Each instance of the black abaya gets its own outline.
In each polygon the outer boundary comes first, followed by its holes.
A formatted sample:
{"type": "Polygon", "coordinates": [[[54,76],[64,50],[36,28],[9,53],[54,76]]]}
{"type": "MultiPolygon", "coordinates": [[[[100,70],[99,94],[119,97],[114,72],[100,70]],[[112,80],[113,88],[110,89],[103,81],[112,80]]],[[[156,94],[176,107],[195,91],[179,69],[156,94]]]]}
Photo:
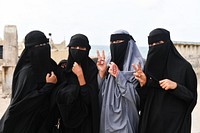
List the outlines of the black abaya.
{"type": "MultiPolygon", "coordinates": [[[[36,133],[37,131],[40,127],[43,122],[43,120],[46,116],[46,112],[48,111],[49,103],[49,97],[51,92],[55,86],[55,84],[42,82],[39,83],[32,69],[32,67],[30,63],[25,64],[27,65],[20,66],[20,70],[19,67],[18,65],[17,68],[14,74],[13,81],[13,85],[12,87],[13,91],[10,105],[1,119],[0,124],[0,133],[36,133]]],[[[52,63],[52,67],[51,65],[52,70],[56,71],[57,66],[53,60],[52,63]]]]}
{"type": "Polygon", "coordinates": [[[68,71],[66,74],[66,81],[63,86],[59,90],[58,94],[57,95],[57,103],[61,117],[61,120],[63,127],[61,127],[63,133],[98,133],[99,131],[99,115],[98,96],[97,73],[97,69],[95,63],[89,58],[87,58],[84,64],[88,64],[83,69],[86,81],[86,85],[82,86],[79,85],[77,77],[73,73],[72,71],[68,71]]]}
{"type": "MultiPolygon", "coordinates": [[[[157,47],[161,47],[168,45],[169,47],[169,51],[167,55],[166,62],[162,62],[165,64],[161,64],[158,59],[158,56],[153,57],[152,58],[153,54],[149,54],[147,58],[147,62],[145,68],[145,72],[147,76],[148,80],[146,86],[142,88],[138,91],[141,99],[141,114],[140,129],[140,133],[190,133],[191,129],[191,115],[192,111],[196,104],[197,98],[197,82],[196,75],[190,63],[187,62],[177,51],[173,45],[174,44],[170,41],[157,47]],[[166,91],[159,86],[159,80],[163,79],[169,79],[177,83],[177,87],[174,89],[166,91]],[[160,67],[157,66],[160,65],[160,67]]],[[[158,46],[151,46],[156,47],[158,46]]]]}

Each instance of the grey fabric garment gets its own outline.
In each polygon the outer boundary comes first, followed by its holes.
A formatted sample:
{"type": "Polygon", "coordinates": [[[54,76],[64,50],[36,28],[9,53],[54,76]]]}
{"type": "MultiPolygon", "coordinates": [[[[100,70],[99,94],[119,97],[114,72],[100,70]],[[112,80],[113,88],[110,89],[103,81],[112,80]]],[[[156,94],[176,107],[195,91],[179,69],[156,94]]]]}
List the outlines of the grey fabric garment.
{"type": "MultiPolygon", "coordinates": [[[[144,60],[141,55],[136,45],[134,40],[131,39],[128,43],[128,47],[127,48],[123,67],[123,71],[119,71],[118,75],[116,78],[112,76],[109,74],[103,79],[101,79],[98,75],[98,82],[100,90],[99,94],[101,113],[100,129],[100,133],[138,133],[139,117],[138,109],[139,103],[139,97],[137,93],[136,88],[138,84],[138,81],[134,78],[133,74],[134,70],[132,66],[133,62],[135,65],[140,64],[143,70],[144,62],[144,60]]],[[[120,31],[117,33],[122,34],[129,34],[125,31],[120,31]]],[[[110,56],[106,59],[107,64],[110,63],[110,56]]]]}

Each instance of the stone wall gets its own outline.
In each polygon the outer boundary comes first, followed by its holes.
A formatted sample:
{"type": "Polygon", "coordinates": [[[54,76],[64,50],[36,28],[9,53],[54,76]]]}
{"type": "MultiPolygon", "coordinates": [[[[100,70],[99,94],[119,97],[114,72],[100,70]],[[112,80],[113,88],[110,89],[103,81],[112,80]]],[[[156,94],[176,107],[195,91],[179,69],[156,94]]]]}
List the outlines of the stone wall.
{"type": "Polygon", "coordinates": [[[10,94],[11,92],[12,80],[12,76],[15,68],[16,62],[17,64],[18,48],[18,38],[17,27],[14,25],[6,25],[4,28],[4,32],[3,49],[3,61],[1,66],[2,74],[2,92],[5,94],[10,94]]]}
{"type": "Polygon", "coordinates": [[[176,42],[175,40],[174,44],[176,48],[185,59],[190,62],[198,77],[200,74],[200,41],[199,43],[193,42],[176,42]]]}

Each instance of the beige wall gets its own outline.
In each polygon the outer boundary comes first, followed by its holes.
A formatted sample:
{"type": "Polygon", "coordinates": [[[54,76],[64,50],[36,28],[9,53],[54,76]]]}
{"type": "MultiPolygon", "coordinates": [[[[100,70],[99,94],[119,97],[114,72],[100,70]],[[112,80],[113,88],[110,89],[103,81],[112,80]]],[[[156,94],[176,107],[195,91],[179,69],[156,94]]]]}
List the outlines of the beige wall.
{"type": "Polygon", "coordinates": [[[58,64],[60,60],[61,61],[63,59],[67,59],[68,55],[68,53],[66,49],[62,50],[53,50],[51,51],[51,55],[52,59],[54,59],[58,64]]]}
{"type": "Polygon", "coordinates": [[[200,43],[192,43],[176,42],[174,43],[176,48],[185,59],[190,62],[194,69],[197,75],[200,75],[200,43]]]}

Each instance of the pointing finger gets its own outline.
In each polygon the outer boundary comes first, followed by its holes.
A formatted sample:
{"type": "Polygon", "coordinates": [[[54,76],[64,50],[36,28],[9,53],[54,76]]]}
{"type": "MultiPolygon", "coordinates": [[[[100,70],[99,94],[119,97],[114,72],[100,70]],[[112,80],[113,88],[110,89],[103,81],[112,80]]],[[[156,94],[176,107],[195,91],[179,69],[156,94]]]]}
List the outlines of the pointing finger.
{"type": "Polygon", "coordinates": [[[97,55],[98,59],[100,58],[100,54],[98,49],[97,51],[97,55]]]}
{"type": "Polygon", "coordinates": [[[133,64],[132,65],[135,71],[137,71],[137,67],[133,64]]]}
{"type": "Polygon", "coordinates": [[[105,54],[103,49],[102,52],[102,58],[105,59],[105,54]]]}

